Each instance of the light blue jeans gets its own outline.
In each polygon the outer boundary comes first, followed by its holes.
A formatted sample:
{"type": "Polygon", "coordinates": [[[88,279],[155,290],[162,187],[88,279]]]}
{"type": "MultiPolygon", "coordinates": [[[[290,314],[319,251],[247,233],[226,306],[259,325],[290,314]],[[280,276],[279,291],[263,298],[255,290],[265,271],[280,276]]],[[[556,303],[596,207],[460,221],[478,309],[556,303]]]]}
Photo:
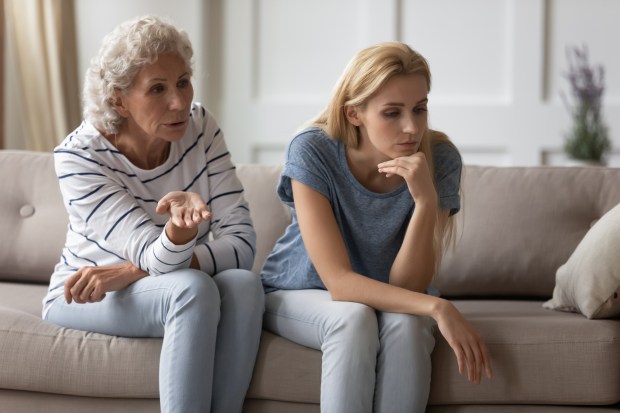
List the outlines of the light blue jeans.
{"type": "Polygon", "coordinates": [[[264,306],[264,295],[259,276],[247,270],[225,270],[212,278],[199,270],[185,269],[154,277],[147,276],[118,292],[108,293],[105,299],[98,303],[78,304],[67,304],[63,296],[56,299],[47,314],[47,320],[57,325],[80,330],[125,337],[164,337],[160,358],[159,379],[161,411],[178,413],[201,412],[241,412],[246,392],[250,382],[260,339],[264,306]]]}
{"type": "Polygon", "coordinates": [[[321,413],[333,413],[396,412],[401,413],[424,412],[429,395],[431,374],[431,355],[435,342],[433,334],[434,319],[404,314],[380,312],[360,303],[332,301],[329,292],[321,290],[279,290],[267,294],[264,327],[276,334],[302,345],[322,351],[321,413]]]}

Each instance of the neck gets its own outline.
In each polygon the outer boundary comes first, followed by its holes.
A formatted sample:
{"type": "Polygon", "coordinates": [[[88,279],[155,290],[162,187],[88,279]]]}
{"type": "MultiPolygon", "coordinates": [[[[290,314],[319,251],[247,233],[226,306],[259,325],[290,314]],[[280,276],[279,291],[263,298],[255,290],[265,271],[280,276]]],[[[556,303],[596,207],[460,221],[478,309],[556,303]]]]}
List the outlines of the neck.
{"type": "Polygon", "coordinates": [[[402,185],[403,181],[400,176],[392,176],[387,179],[385,175],[378,172],[377,164],[387,160],[388,158],[382,155],[376,154],[371,154],[359,147],[355,148],[346,147],[346,156],[348,165],[351,172],[358,181],[365,187],[373,192],[382,193],[389,192],[397,188],[402,185]]]}
{"type": "Polygon", "coordinates": [[[153,169],[161,165],[167,160],[170,149],[170,142],[156,138],[144,138],[137,135],[131,135],[124,131],[120,131],[109,139],[113,144],[131,163],[140,168],[146,170],[153,169]]]}

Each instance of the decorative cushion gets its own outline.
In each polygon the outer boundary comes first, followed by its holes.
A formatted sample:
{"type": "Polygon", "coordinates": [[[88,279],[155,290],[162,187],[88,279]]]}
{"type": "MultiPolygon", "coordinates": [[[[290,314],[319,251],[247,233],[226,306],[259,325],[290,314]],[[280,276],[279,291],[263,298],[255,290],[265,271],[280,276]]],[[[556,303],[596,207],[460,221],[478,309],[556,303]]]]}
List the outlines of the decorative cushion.
{"type": "Polygon", "coordinates": [[[545,308],[563,311],[580,312],[590,319],[597,318],[610,318],[620,316],[620,203],[601,218],[586,234],[566,263],[559,268],[556,273],[556,284],[552,299],[543,304],[545,308]]]}

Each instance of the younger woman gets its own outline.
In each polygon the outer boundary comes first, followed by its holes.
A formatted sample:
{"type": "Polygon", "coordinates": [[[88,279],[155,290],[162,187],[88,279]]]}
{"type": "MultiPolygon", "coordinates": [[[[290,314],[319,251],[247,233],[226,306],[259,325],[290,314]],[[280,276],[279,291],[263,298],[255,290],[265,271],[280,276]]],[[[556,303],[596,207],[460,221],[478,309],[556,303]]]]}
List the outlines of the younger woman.
{"type": "Polygon", "coordinates": [[[446,136],[427,127],[428,95],[431,84],[429,66],[424,58],[403,43],[389,42],[370,47],[357,54],[344,71],[325,110],[289,144],[278,190],[279,198],[291,207],[293,220],[267,260],[262,271],[262,280],[267,292],[264,324],[266,328],[293,341],[323,351],[321,395],[321,412],[424,412],[429,394],[431,371],[431,354],[434,346],[433,327],[435,323],[455,353],[460,373],[466,372],[469,380],[479,383],[484,370],[489,379],[492,373],[487,349],[478,334],[450,302],[426,293],[442,254],[442,247],[452,231],[454,214],[460,209],[459,185],[462,164],[459,152],[446,136]]]}

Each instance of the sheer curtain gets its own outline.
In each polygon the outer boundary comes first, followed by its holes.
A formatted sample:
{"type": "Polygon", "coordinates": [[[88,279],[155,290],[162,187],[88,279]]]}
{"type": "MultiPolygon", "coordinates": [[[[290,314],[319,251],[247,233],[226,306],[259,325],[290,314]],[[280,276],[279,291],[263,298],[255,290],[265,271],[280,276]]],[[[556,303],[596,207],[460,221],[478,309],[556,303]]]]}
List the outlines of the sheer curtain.
{"type": "Polygon", "coordinates": [[[17,102],[5,102],[5,105],[18,105],[22,120],[21,124],[25,149],[44,151],[51,151],[80,121],[79,81],[77,74],[77,50],[75,30],[74,0],[5,0],[6,41],[11,43],[13,59],[7,63],[16,65],[18,95],[17,102]]]}

